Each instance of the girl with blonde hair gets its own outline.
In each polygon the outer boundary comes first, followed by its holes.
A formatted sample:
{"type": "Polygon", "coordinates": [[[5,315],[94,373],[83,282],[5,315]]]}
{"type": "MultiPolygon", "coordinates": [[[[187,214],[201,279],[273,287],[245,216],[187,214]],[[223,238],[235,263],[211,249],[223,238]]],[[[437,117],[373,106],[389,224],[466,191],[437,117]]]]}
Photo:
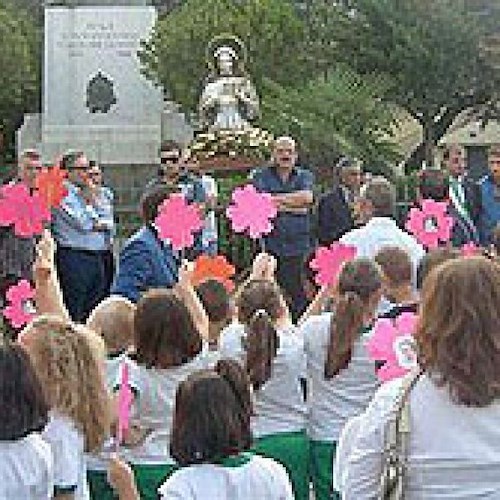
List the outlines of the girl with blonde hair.
{"type": "Polygon", "coordinates": [[[46,315],[38,317],[26,327],[22,335],[22,342],[28,352],[41,383],[50,411],[49,421],[42,435],[50,445],[54,456],[55,498],[70,498],[76,500],[86,500],[90,498],[86,479],[85,452],[92,452],[100,449],[109,433],[110,419],[110,405],[104,377],[104,346],[101,338],[82,326],[76,325],[59,317],[46,315]]]}

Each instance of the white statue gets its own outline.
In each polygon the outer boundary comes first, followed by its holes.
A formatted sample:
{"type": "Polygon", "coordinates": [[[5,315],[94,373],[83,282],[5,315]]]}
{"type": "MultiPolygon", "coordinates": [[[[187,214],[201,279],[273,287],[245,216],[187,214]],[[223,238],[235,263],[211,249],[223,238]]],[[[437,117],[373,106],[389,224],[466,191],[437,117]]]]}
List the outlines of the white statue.
{"type": "Polygon", "coordinates": [[[204,88],[199,102],[199,115],[204,127],[211,129],[222,130],[242,129],[251,127],[250,121],[257,117],[259,109],[259,103],[256,91],[249,78],[245,75],[242,52],[242,43],[237,40],[236,44],[222,44],[215,48],[209,56],[213,62],[208,64],[212,67],[211,76],[204,88]],[[236,48],[238,44],[241,50],[239,55],[236,48]]]}

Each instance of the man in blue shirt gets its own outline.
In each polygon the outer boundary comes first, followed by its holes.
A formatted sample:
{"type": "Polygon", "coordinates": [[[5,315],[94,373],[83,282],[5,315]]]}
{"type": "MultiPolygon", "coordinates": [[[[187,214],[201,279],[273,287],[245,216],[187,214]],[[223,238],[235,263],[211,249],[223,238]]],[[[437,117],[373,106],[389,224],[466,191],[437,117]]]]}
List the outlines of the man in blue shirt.
{"type": "Polygon", "coordinates": [[[500,225],[500,144],[490,146],[488,162],[490,173],[481,181],[480,190],[481,200],[479,222],[480,235],[481,245],[486,246],[491,245],[494,229],[500,225]]]}
{"type": "Polygon", "coordinates": [[[280,137],[275,142],[273,153],[273,164],[269,167],[256,171],[253,177],[253,183],[257,191],[271,193],[278,209],[278,216],[274,222],[274,229],[265,239],[265,250],[277,258],[277,280],[290,301],[292,317],[296,320],[305,309],[307,301],[302,280],[302,271],[306,256],[311,251],[311,216],[310,212],[313,202],[313,187],[314,179],[311,172],[296,166],[297,154],[295,141],[289,137],[280,137]]]}
{"type": "Polygon", "coordinates": [[[88,175],[88,160],[82,151],[66,153],[62,159],[62,166],[69,174],[66,182],[67,194],[58,208],[54,209],[52,221],[52,233],[57,244],[56,261],[58,276],[65,304],[73,321],[84,322],[91,310],[106,296],[105,256],[109,248],[109,233],[113,226],[112,205],[105,197],[100,196],[100,192],[88,175]]]}
{"type": "Polygon", "coordinates": [[[142,197],[140,202],[143,225],[136,233],[129,238],[120,252],[118,271],[112,289],[110,293],[123,296],[136,303],[143,292],[151,288],[170,288],[177,282],[180,260],[174,253],[170,245],[159,238],[154,222],[157,216],[160,205],[174,192],[171,187],[159,185],[146,190],[142,197]]]}

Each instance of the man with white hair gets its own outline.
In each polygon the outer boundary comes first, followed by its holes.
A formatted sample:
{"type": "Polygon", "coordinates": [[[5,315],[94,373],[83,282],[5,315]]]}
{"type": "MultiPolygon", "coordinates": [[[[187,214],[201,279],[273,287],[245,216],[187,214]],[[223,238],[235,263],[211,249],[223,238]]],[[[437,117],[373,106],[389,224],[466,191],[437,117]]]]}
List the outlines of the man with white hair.
{"type": "Polygon", "coordinates": [[[311,251],[311,216],[310,212],[313,202],[313,185],[314,179],[311,172],[295,165],[298,157],[295,140],[290,137],[278,137],[275,142],[273,150],[273,161],[271,166],[258,170],[253,177],[252,181],[257,190],[271,194],[278,210],[278,215],[274,222],[274,229],[265,239],[265,250],[277,258],[277,280],[290,301],[292,315],[296,320],[304,310],[307,301],[302,281],[302,270],[306,255],[311,251]]]}
{"type": "Polygon", "coordinates": [[[399,228],[394,218],[396,197],[395,190],[391,183],[382,176],[375,176],[362,187],[360,194],[361,215],[366,224],[347,233],[340,239],[340,243],[355,246],[357,250],[357,257],[365,257],[373,259],[384,246],[398,247],[406,251],[411,258],[415,277],[418,264],[426,252],[413,236],[399,228]]]}

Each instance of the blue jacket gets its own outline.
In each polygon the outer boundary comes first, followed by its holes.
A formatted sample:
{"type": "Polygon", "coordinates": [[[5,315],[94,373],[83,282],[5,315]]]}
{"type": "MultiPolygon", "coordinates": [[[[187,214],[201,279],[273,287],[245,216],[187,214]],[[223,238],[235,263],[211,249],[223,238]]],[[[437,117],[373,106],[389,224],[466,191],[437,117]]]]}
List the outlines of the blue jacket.
{"type": "Polygon", "coordinates": [[[148,226],[144,226],[128,239],[120,253],[118,271],[110,293],[125,296],[133,302],[137,302],[143,292],[151,288],[170,288],[177,282],[179,262],[169,245],[163,242],[158,238],[154,229],[148,226]]]}
{"type": "Polygon", "coordinates": [[[495,185],[491,175],[487,175],[481,182],[480,186],[481,200],[481,210],[479,224],[481,243],[484,246],[491,244],[493,230],[495,229],[496,225],[500,224],[500,200],[495,193],[495,185]]]}

